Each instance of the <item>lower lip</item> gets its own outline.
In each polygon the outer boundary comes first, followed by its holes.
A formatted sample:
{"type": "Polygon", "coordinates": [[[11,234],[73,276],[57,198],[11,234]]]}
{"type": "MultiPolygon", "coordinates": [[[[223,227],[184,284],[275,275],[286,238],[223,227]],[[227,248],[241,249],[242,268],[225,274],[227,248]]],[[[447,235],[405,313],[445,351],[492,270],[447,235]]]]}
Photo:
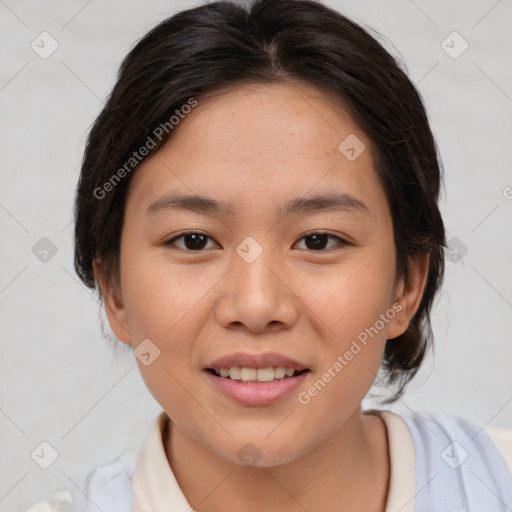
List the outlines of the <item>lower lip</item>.
{"type": "Polygon", "coordinates": [[[289,377],[268,382],[248,383],[236,381],[214,375],[207,370],[203,370],[207,377],[217,389],[229,397],[237,401],[247,405],[263,405],[270,404],[290,393],[299,386],[310,372],[306,372],[294,377],[289,377]]]}

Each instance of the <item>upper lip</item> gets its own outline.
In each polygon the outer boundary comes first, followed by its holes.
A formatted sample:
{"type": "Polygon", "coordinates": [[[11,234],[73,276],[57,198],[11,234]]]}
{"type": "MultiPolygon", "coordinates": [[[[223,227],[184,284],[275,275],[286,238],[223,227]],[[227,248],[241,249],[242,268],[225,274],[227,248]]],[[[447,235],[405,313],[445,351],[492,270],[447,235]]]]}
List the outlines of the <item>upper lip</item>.
{"type": "Polygon", "coordinates": [[[251,354],[239,352],[218,358],[210,363],[206,369],[227,368],[236,366],[241,367],[247,367],[259,369],[269,367],[277,367],[292,368],[298,371],[309,369],[305,365],[289,357],[277,353],[271,352],[259,354],[251,354]]]}

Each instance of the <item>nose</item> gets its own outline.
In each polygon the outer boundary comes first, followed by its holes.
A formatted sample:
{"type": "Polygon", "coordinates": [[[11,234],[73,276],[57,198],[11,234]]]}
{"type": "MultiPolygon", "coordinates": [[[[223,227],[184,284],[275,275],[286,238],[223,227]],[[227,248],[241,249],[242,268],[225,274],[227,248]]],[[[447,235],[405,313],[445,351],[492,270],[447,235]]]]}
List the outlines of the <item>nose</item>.
{"type": "Polygon", "coordinates": [[[260,333],[266,331],[275,332],[279,330],[289,328],[296,322],[298,315],[298,300],[293,290],[290,274],[285,272],[277,257],[269,250],[263,250],[255,260],[245,259],[237,253],[233,253],[233,267],[222,282],[220,295],[216,307],[216,315],[217,321],[227,328],[245,328],[254,333],[260,333]]]}

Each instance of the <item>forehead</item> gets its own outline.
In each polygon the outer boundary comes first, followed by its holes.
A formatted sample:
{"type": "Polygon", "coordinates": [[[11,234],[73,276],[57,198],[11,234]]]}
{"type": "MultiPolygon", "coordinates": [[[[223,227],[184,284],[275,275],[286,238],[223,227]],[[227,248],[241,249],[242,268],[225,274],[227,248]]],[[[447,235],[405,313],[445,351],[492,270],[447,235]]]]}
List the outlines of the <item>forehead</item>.
{"type": "Polygon", "coordinates": [[[373,164],[371,142],[334,97],[310,86],[294,83],[290,84],[252,84],[224,90],[197,99],[198,105],[178,123],[171,138],[162,149],[141,164],[133,177],[128,194],[147,204],[156,200],[168,190],[181,190],[188,195],[210,196],[234,205],[238,200],[240,207],[283,203],[290,198],[314,193],[345,192],[355,197],[363,195],[376,208],[383,199],[383,191],[373,164]],[[346,145],[355,147],[357,158],[347,158],[346,145]]]}
{"type": "Polygon", "coordinates": [[[263,163],[268,167],[276,169],[288,160],[306,157],[308,161],[326,155],[337,156],[339,142],[348,135],[357,132],[362,136],[361,131],[333,95],[328,95],[313,87],[292,82],[275,84],[249,84],[218,91],[198,100],[198,106],[183,120],[169,146],[181,145],[185,148],[193,147],[205,151],[215,151],[207,156],[218,159],[228,157],[232,162],[239,158],[242,167],[248,154],[252,155],[254,160],[263,163]]]}

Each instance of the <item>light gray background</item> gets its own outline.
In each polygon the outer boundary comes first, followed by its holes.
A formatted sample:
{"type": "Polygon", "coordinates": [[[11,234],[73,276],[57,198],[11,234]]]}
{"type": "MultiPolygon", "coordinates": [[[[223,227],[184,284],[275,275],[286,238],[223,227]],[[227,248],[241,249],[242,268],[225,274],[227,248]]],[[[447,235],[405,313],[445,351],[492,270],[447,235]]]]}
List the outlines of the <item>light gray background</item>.
{"type": "MultiPolygon", "coordinates": [[[[1,173],[0,204],[1,242],[0,289],[1,313],[0,404],[0,511],[23,508],[61,488],[72,488],[92,467],[109,462],[126,448],[138,449],[160,408],[143,384],[131,354],[117,358],[102,336],[96,300],[74,274],[72,259],[72,201],[87,131],[114,83],[119,64],[137,38],[174,11],[201,3],[189,1],[78,1],[0,0],[0,110],[1,128],[0,151],[1,173]],[[43,441],[48,441],[59,452],[59,459],[46,471],[36,465],[29,454],[43,441]],[[42,59],[30,46],[42,31],[48,31],[60,46],[48,59],[42,59]],[[40,238],[49,237],[59,251],[44,264],[31,251],[40,238]]],[[[435,358],[430,358],[401,401],[390,409],[432,411],[464,416],[482,425],[512,427],[512,187],[512,74],[512,0],[434,1],[407,0],[331,1],[325,3],[384,34],[387,48],[403,57],[411,77],[424,97],[446,170],[442,207],[449,239],[456,236],[468,249],[460,262],[447,261],[445,285],[433,317],[436,340],[435,358]],[[449,56],[440,45],[455,30],[469,43],[469,47],[457,60],[449,56]]],[[[447,39],[456,52],[462,41],[447,39]]]]}

